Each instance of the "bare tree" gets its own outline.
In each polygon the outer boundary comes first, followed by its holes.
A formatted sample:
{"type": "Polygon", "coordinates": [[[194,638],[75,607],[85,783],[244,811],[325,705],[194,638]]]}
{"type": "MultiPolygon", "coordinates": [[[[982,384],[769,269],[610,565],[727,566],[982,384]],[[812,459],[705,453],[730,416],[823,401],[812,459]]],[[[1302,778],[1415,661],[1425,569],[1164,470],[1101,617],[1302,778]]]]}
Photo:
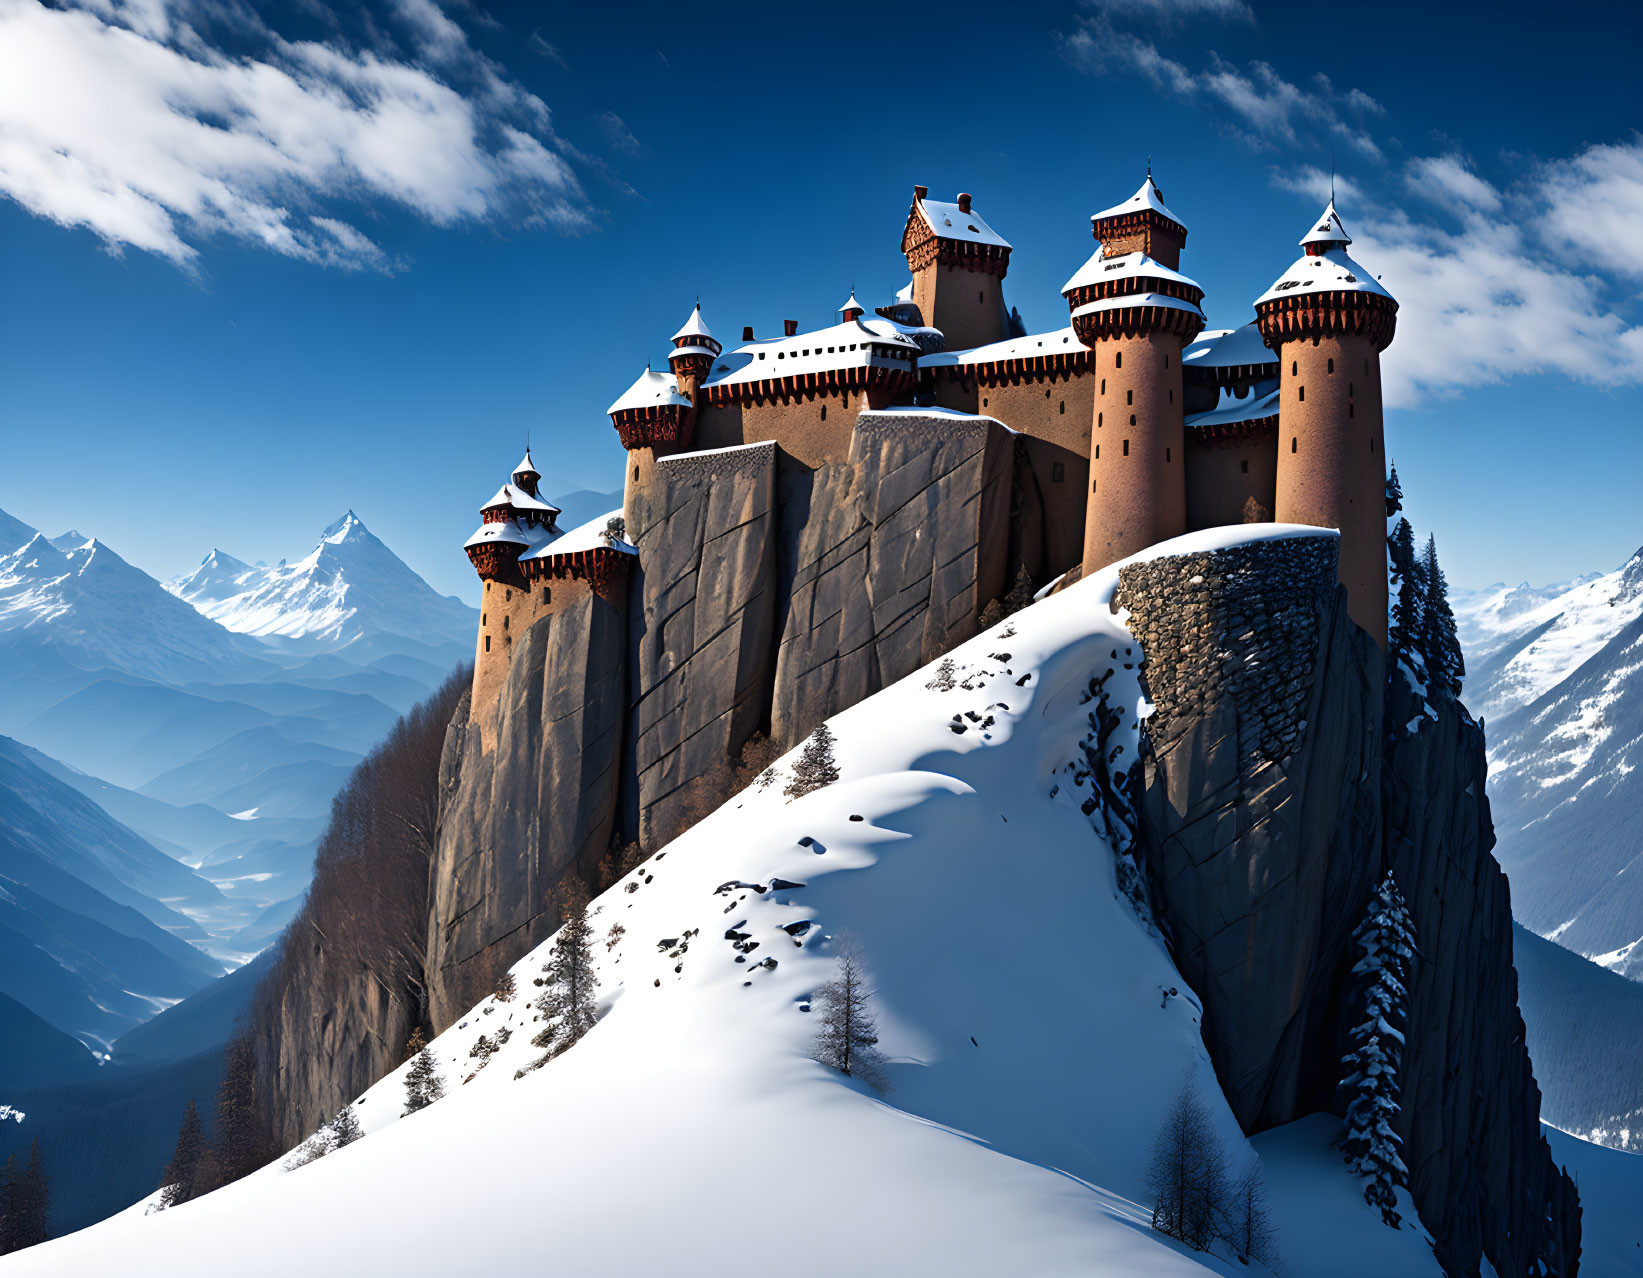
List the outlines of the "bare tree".
{"type": "Polygon", "coordinates": [[[846,936],[839,941],[837,975],[813,993],[812,1004],[820,1021],[811,1052],[816,1060],[849,1076],[856,1077],[881,1092],[889,1090],[882,1056],[877,1050],[876,1022],[870,1007],[875,992],[869,984],[858,946],[853,938],[846,936]]]}
{"type": "Polygon", "coordinates": [[[1189,1076],[1174,1099],[1155,1140],[1147,1175],[1147,1186],[1154,1199],[1152,1226],[1160,1232],[1179,1239],[1202,1251],[1225,1232],[1230,1198],[1226,1155],[1209,1113],[1189,1076]]]}
{"type": "Polygon", "coordinates": [[[1259,1160],[1251,1160],[1233,1188],[1225,1237],[1240,1261],[1247,1266],[1252,1260],[1275,1272],[1279,1263],[1276,1234],[1270,1219],[1270,1206],[1259,1160]]]}

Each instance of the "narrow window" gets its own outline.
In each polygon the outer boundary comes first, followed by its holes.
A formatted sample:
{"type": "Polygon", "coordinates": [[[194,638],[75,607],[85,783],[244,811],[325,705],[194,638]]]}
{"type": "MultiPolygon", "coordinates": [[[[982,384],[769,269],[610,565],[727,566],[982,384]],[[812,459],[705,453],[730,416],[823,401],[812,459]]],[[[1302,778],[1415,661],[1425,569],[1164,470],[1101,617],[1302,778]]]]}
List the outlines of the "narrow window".
{"type": "Polygon", "coordinates": [[[1173,404],[1173,389],[1171,389],[1168,394],[1168,401],[1173,404]]]}
{"type": "Polygon", "coordinates": [[[1125,439],[1123,442],[1123,456],[1129,456],[1129,440],[1125,439]]]}
{"type": "Polygon", "coordinates": [[[1057,462],[1052,465],[1052,481],[1057,483],[1064,482],[1065,474],[1065,470],[1064,463],[1057,462]]]}
{"type": "Polygon", "coordinates": [[[1065,415],[1065,400],[1059,402],[1059,415],[1065,415]]]}
{"type": "Polygon", "coordinates": [[[1106,392],[1106,379],[1101,379],[1100,389],[1103,396],[1106,392]]]}
{"type": "Polygon", "coordinates": [[[1135,414],[1130,414],[1130,424],[1133,426],[1137,424],[1137,419],[1135,414]]]}
{"type": "Polygon", "coordinates": [[[486,623],[486,614],[482,612],[481,623],[483,627],[486,623]]]}
{"type": "Polygon", "coordinates": [[[1092,480],[1092,487],[1091,489],[1092,495],[1097,491],[1097,485],[1098,481],[1092,480]]]}
{"type": "Polygon", "coordinates": [[[1097,427],[1099,428],[1102,426],[1104,414],[1099,412],[1098,413],[1097,427]]]}
{"type": "Polygon", "coordinates": [[[502,624],[502,627],[506,632],[509,628],[509,617],[505,614],[502,624]]]}
{"type": "Polygon", "coordinates": [[[1050,389],[1046,387],[1045,394],[1046,399],[1051,398],[1052,393],[1050,389]]]}
{"type": "Polygon", "coordinates": [[[1171,455],[1172,451],[1170,447],[1166,447],[1166,463],[1168,463],[1172,460],[1171,455]]]}
{"type": "Polygon", "coordinates": [[[1115,369],[1122,368],[1122,352],[1120,351],[1115,353],[1115,369]]]}
{"type": "Polygon", "coordinates": [[[983,397],[982,403],[983,407],[987,407],[989,402],[987,398],[983,397]]]}
{"type": "Polygon", "coordinates": [[[984,295],[982,291],[978,291],[978,304],[984,304],[984,295]]]}
{"type": "Polygon", "coordinates": [[[511,601],[511,590],[505,590],[505,602],[511,601]]]}
{"type": "Polygon", "coordinates": [[[491,587],[492,583],[488,581],[485,584],[485,591],[488,593],[491,587]]]}
{"type": "Polygon", "coordinates": [[[633,468],[632,477],[635,482],[639,479],[638,467],[636,463],[633,468]]]}
{"type": "Polygon", "coordinates": [[[1099,453],[1100,445],[1096,444],[1094,448],[1094,459],[1099,460],[1099,453]]]}
{"type": "Polygon", "coordinates": [[[1133,389],[1131,389],[1126,391],[1126,404],[1133,404],[1133,389]]]}
{"type": "Polygon", "coordinates": [[[484,641],[484,650],[488,653],[491,649],[491,637],[486,634],[484,641]]]}
{"type": "Polygon", "coordinates": [[[820,420],[825,421],[827,416],[827,407],[825,404],[821,406],[820,413],[820,420]]]}
{"type": "Polygon", "coordinates": [[[1355,418],[1355,404],[1350,402],[1349,403],[1348,407],[1349,411],[1349,418],[1355,418]]]}
{"type": "Polygon", "coordinates": [[[1298,402],[1304,402],[1304,385],[1299,387],[1298,388],[1298,402]]]}
{"type": "Polygon", "coordinates": [[[1333,374],[1334,370],[1334,363],[1333,358],[1329,358],[1327,362],[1327,370],[1329,374],[1333,374]]]}
{"type": "Polygon", "coordinates": [[[1292,361],[1292,375],[1298,375],[1298,361],[1292,361]]]}
{"type": "Polygon", "coordinates": [[[1164,357],[1164,367],[1169,369],[1170,365],[1170,356],[1166,353],[1164,357]]]}
{"type": "Polygon", "coordinates": [[[1292,437],[1292,454],[1297,453],[1298,451],[1298,441],[1297,437],[1292,437]]]}
{"type": "Polygon", "coordinates": [[[1247,474],[1249,471],[1249,461],[1246,459],[1241,461],[1241,472],[1247,474]]]}

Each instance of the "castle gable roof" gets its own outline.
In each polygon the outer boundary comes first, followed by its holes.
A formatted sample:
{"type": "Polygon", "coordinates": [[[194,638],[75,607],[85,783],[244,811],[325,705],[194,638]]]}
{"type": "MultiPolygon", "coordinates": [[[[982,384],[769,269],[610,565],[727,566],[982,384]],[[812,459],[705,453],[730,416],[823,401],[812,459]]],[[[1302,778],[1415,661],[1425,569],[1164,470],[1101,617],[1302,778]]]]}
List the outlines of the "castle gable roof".
{"type": "Polygon", "coordinates": [[[1126,201],[1091,215],[1091,222],[1095,223],[1108,219],[1152,210],[1185,229],[1186,224],[1164,204],[1161,195],[1149,172],[1147,178],[1135,194],[1126,201]]]}
{"type": "Polygon", "coordinates": [[[1184,365],[1205,368],[1230,368],[1276,364],[1278,357],[1263,341],[1256,322],[1252,321],[1236,329],[1207,331],[1184,349],[1182,359],[1184,365]]]}
{"type": "Polygon", "coordinates": [[[1130,253],[1114,258],[1104,258],[1101,249],[1097,249],[1061,289],[1063,295],[1079,289],[1110,281],[1147,278],[1165,280],[1203,291],[1196,281],[1140,252],[1130,253]]]}
{"type": "Polygon", "coordinates": [[[1060,355],[1082,355],[1087,350],[1074,334],[1071,326],[1049,332],[1013,338],[965,350],[935,353],[921,358],[920,367],[958,367],[1032,359],[1040,359],[1060,355]]]}
{"type": "Polygon", "coordinates": [[[916,201],[916,207],[937,238],[982,244],[1008,249],[1013,246],[995,232],[976,210],[973,204],[968,212],[962,211],[957,203],[926,199],[916,201]]]}
{"type": "Polygon", "coordinates": [[[1330,248],[1317,255],[1303,255],[1267,290],[1255,302],[1256,306],[1288,296],[1303,296],[1315,292],[1361,292],[1391,299],[1392,295],[1364,268],[1353,260],[1342,248],[1330,248]]]}
{"type": "Polygon", "coordinates": [[[743,344],[719,357],[703,384],[705,388],[726,387],[840,369],[886,363],[911,370],[921,351],[905,327],[885,319],[859,317],[825,329],[743,344]]]}
{"type": "Polygon", "coordinates": [[[615,415],[622,412],[668,406],[690,407],[691,401],[679,392],[675,376],[671,373],[658,372],[647,368],[636,380],[607,410],[607,415],[615,415]]]}
{"type": "Polygon", "coordinates": [[[1301,246],[1314,245],[1337,245],[1343,247],[1352,243],[1351,237],[1345,232],[1332,197],[1324,212],[1310,232],[1298,242],[1301,246]]]}
{"type": "Polygon", "coordinates": [[[624,555],[637,555],[637,547],[622,538],[606,539],[604,531],[612,518],[623,515],[622,509],[618,508],[577,527],[532,550],[522,557],[526,559],[541,559],[599,549],[610,549],[624,555]]]}

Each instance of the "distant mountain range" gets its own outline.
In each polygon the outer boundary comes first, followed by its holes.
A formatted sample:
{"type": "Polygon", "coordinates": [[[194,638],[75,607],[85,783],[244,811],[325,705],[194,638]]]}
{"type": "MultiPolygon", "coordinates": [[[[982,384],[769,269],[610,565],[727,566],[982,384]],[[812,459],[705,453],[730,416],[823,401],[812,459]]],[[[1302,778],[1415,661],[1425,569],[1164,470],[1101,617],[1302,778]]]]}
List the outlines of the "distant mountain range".
{"type": "Polygon", "coordinates": [[[1643,979],[1643,846],[1637,833],[1643,810],[1643,559],[1642,550],[1619,569],[1551,587],[1493,587],[1457,597],[1457,615],[1469,670],[1464,698],[1486,720],[1490,757],[1489,791],[1499,845],[1496,853],[1511,879],[1514,913],[1526,927],[1626,976],[1643,979]]]}

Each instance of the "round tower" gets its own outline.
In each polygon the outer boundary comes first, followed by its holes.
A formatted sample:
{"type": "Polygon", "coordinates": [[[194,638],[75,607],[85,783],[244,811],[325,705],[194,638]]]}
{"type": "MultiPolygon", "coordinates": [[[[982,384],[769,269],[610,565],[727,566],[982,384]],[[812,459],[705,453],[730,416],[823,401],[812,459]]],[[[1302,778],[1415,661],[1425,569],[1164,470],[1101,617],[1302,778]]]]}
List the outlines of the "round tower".
{"type": "MultiPolygon", "coordinates": [[[[713,362],[722,351],[722,346],[712,335],[702,318],[699,301],[687,321],[671,338],[673,348],[668,357],[670,367],[674,374],[678,390],[694,405],[698,398],[697,391],[710,370],[713,362]]],[[[685,440],[679,447],[688,446],[685,440]]]]}
{"type": "Polygon", "coordinates": [[[1303,255],[1254,303],[1261,336],[1278,357],[1280,368],[1279,419],[1275,520],[1340,529],[1339,579],[1348,590],[1348,614],[1384,647],[1387,633],[1387,576],[1385,542],[1385,470],[1380,354],[1393,340],[1398,305],[1387,291],[1345,252],[1350,241],[1332,201],[1301,243],[1303,255]]]}
{"type": "Polygon", "coordinates": [[[846,323],[859,318],[865,313],[865,308],[858,302],[852,286],[850,294],[846,302],[840,307],[838,312],[841,317],[841,321],[846,323]]]}
{"type": "MultiPolygon", "coordinates": [[[[637,523],[634,496],[652,477],[657,459],[688,447],[694,422],[693,400],[681,391],[676,374],[647,370],[606,410],[629,456],[625,476],[624,516],[630,540],[637,540],[641,531],[637,523]]],[[[683,364],[695,362],[706,347],[693,343],[683,348],[676,346],[674,353],[683,364]]],[[[693,376],[698,378],[705,373],[705,366],[693,376]]],[[[691,382],[693,389],[699,388],[699,381],[691,382]]]]}
{"type": "Polygon", "coordinates": [[[1064,287],[1075,334],[1091,352],[1095,387],[1090,464],[1091,486],[1086,507],[1083,571],[1086,575],[1159,542],[1186,531],[1182,349],[1204,328],[1201,286],[1175,269],[1188,231],[1164,204],[1149,172],[1145,183],[1131,200],[1092,216],[1092,230],[1101,247],[1064,287]]]}
{"type": "Polygon", "coordinates": [[[530,497],[536,499],[539,495],[538,490],[541,477],[540,472],[535,468],[528,448],[522,460],[512,473],[511,477],[514,484],[530,497]]]}

